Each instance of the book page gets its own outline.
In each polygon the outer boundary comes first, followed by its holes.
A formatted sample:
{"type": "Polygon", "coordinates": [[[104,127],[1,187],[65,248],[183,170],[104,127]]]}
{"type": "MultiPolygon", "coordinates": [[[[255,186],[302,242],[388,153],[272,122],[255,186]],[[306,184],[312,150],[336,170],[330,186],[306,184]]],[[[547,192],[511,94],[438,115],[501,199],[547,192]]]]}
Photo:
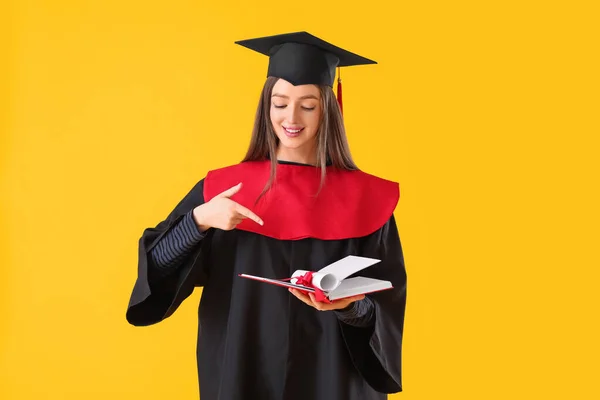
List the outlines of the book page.
{"type": "Polygon", "coordinates": [[[327,295],[330,300],[335,300],[351,296],[375,292],[392,288],[391,282],[383,280],[361,277],[353,277],[345,280],[334,290],[327,295]]]}
{"type": "Polygon", "coordinates": [[[347,277],[357,272],[381,261],[381,260],[370,258],[355,256],[348,256],[325,267],[318,271],[321,274],[332,274],[338,282],[340,282],[347,277]]]}

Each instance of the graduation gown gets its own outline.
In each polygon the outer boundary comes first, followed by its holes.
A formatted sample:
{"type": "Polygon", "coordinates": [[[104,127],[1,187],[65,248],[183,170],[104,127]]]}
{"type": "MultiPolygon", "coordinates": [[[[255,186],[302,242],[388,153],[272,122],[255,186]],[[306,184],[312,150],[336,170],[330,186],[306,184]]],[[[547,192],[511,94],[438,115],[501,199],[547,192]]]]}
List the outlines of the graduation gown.
{"type": "Polygon", "coordinates": [[[197,286],[203,288],[199,311],[197,354],[200,397],[204,400],[260,399],[265,400],[356,400],[385,399],[388,393],[401,392],[401,352],[406,296],[406,275],[402,250],[393,212],[399,197],[398,184],[358,171],[340,171],[328,166],[325,185],[319,192],[320,170],[310,166],[279,162],[274,186],[256,201],[269,177],[269,161],[243,163],[213,171],[197,183],[168,216],[154,228],[146,229],[139,241],[138,275],[126,313],[127,322],[137,326],[155,324],[172,315],[197,286]],[[355,327],[342,322],[333,311],[319,311],[303,303],[284,288],[238,277],[242,273],[278,279],[290,277],[295,270],[317,270],[348,255],[377,258],[383,261],[362,271],[358,275],[392,281],[393,289],[367,295],[375,305],[374,321],[370,327],[355,327]],[[189,211],[239,182],[243,182],[242,189],[231,199],[251,209],[264,220],[264,227],[247,218],[232,231],[209,229],[199,245],[165,278],[156,277],[149,252],[189,211]]]}

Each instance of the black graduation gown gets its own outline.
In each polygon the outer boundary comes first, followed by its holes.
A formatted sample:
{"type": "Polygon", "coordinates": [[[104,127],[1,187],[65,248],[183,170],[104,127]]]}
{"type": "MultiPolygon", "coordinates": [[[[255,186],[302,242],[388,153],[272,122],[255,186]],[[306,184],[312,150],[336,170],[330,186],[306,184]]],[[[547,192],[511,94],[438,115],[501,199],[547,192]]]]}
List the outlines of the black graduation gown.
{"type": "Polygon", "coordinates": [[[188,212],[204,202],[204,179],[195,185],[164,221],[153,228],[146,229],[139,241],[138,275],[126,314],[128,322],[137,326],[154,324],[170,316],[196,287],[203,287],[199,313],[197,355],[200,396],[203,400],[261,399],[310,400],[354,400],[385,399],[387,394],[401,391],[401,351],[406,295],[406,276],[402,250],[393,213],[379,229],[365,236],[338,240],[322,240],[308,237],[296,240],[282,240],[239,229],[228,231],[210,229],[198,247],[166,278],[155,277],[150,252],[160,239],[188,212]],[[361,271],[358,275],[391,281],[395,289],[369,294],[375,306],[374,325],[365,329],[344,324],[333,311],[319,311],[301,302],[284,288],[238,277],[242,273],[273,278],[289,277],[295,270],[313,266],[318,269],[348,255],[356,255],[381,259],[381,262],[361,271]]]}

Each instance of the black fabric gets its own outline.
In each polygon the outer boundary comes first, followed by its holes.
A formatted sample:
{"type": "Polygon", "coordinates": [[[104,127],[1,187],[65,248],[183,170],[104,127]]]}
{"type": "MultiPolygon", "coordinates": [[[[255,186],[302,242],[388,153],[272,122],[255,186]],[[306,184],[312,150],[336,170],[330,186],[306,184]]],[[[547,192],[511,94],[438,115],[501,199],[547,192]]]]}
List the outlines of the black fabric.
{"type": "Polygon", "coordinates": [[[130,299],[126,315],[127,320],[134,325],[142,326],[156,323],[170,316],[182,302],[186,298],[193,292],[195,286],[202,286],[208,279],[205,259],[210,245],[211,230],[207,231],[201,245],[196,247],[176,268],[169,269],[166,277],[162,272],[153,262],[150,253],[162,238],[181,221],[185,214],[204,202],[203,197],[203,186],[204,180],[200,180],[192,189],[179,203],[166,219],[153,228],[149,228],[144,231],[138,243],[138,275],[130,299]]]}
{"type": "Polygon", "coordinates": [[[306,32],[294,32],[290,33],[237,41],[235,43],[265,55],[269,56],[269,64],[267,76],[282,78],[294,85],[315,84],[332,86],[335,79],[335,71],[337,67],[341,67],[368,64],[376,64],[376,62],[343,49],[327,42],[306,32]]]}
{"type": "MultiPolygon", "coordinates": [[[[160,239],[152,249],[150,253],[152,257],[155,279],[163,278],[174,272],[184,259],[189,255],[205,236],[206,232],[199,232],[193,218],[193,210],[191,210],[165,235],[160,239]]],[[[374,320],[374,305],[367,296],[365,299],[354,302],[344,309],[335,311],[336,316],[342,321],[350,325],[357,326],[368,326],[372,324],[374,320]]],[[[290,163],[293,165],[308,165],[299,163],[290,163]]]]}
{"type": "Polygon", "coordinates": [[[157,242],[178,223],[185,214],[203,202],[202,190],[204,181],[200,181],[177,206],[169,216],[155,228],[145,230],[140,240],[138,275],[127,312],[127,321],[139,326],[157,323],[171,315],[196,286],[204,286],[199,311],[199,328],[197,354],[201,399],[363,400],[387,398],[386,394],[401,391],[401,353],[406,295],[406,276],[402,251],[394,217],[373,234],[360,238],[324,241],[309,238],[300,240],[279,240],[240,230],[226,231],[211,229],[194,250],[185,258],[173,273],[164,278],[152,279],[154,267],[148,255],[157,242]],[[373,325],[365,328],[353,326],[339,320],[334,312],[319,311],[299,301],[284,288],[240,278],[237,274],[244,273],[275,278],[289,277],[297,269],[317,269],[348,255],[359,255],[382,259],[379,263],[362,271],[359,275],[392,281],[394,289],[369,295],[375,309],[373,325]]]}
{"type": "Polygon", "coordinates": [[[339,319],[349,325],[360,327],[369,327],[374,321],[375,306],[368,296],[363,299],[352,303],[344,309],[338,310],[334,310],[334,312],[339,319]]]}

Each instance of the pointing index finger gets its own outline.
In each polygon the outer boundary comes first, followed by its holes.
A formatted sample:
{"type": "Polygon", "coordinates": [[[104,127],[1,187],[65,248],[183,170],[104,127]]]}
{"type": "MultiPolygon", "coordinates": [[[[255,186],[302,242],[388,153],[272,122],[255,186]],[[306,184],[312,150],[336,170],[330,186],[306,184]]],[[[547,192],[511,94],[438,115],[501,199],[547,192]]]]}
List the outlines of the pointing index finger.
{"type": "Polygon", "coordinates": [[[239,204],[237,204],[236,209],[237,212],[242,215],[246,217],[251,219],[260,225],[264,225],[264,223],[261,218],[257,216],[257,215],[247,208],[239,204]]]}

